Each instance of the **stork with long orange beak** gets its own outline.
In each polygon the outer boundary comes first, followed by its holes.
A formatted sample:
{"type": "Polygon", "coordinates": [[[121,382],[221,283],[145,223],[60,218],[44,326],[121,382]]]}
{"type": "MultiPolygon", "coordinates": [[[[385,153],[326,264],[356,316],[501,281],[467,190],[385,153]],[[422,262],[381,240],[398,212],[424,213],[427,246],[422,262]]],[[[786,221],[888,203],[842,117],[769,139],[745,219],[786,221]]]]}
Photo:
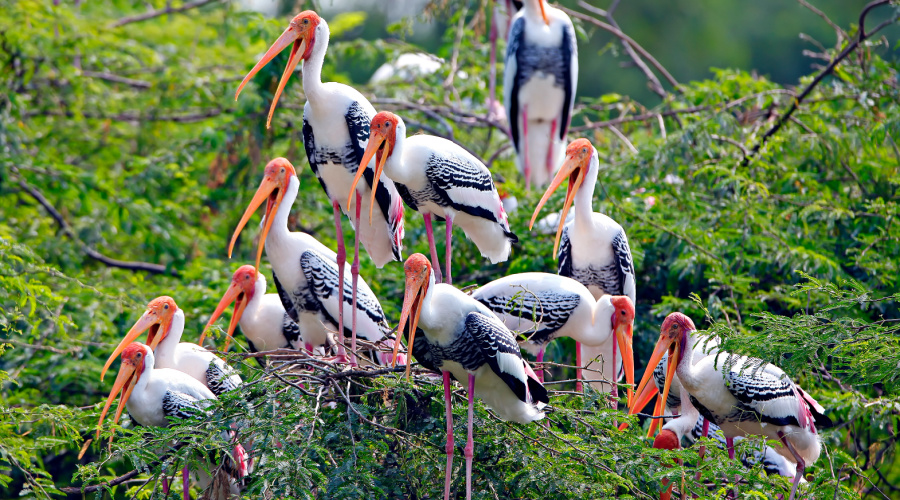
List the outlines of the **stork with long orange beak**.
{"type": "MultiPolygon", "coordinates": [[[[599,170],[599,157],[597,151],[587,139],[577,139],[568,145],[564,162],[534,211],[529,227],[532,228],[541,209],[553,193],[564,181],[569,180],[554,246],[554,252],[559,260],[558,274],[572,278],[585,285],[597,301],[603,295],[626,295],[636,304],[635,273],[631,251],[624,229],[610,217],[593,211],[592,201],[599,170]],[[573,221],[566,223],[567,213],[574,204],[575,211],[573,221]]],[[[576,342],[576,365],[582,367],[582,354],[580,344],[576,342]]]]}
{"type": "MultiPolygon", "coordinates": [[[[483,256],[493,263],[506,261],[517,238],[510,230],[508,219],[490,172],[484,164],[460,146],[444,138],[421,134],[406,138],[406,128],[402,119],[394,113],[384,111],[377,114],[371,121],[368,144],[362,159],[363,166],[375,157],[375,181],[387,174],[394,180],[408,206],[423,215],[430,249],[438,281],[440,281],[440,272],[432,227],[432,215],[446,219],[446,270],[445,283],[451,283],[451,251],[452,231],[454,224],[462,228],[467,237],[473,241],[483,256]]],[[[351,202],[362,173],[361,169],[353,180],[347,201],[351,202]]],[[[378,191],[373,188],[372,197],[376,196],[378,191]]]]}
{"type": "Polygon", "coordinates": [[[171,297],[161,296],[151,301],[142,315],[118,345],[101,370],[101,381],[115,359],[140,337],[144,332],[148,332],[147,343],[154,352],[158,367],[175,369],[190,376],[211,390],[213,394],[218,395],[238,387],[242,382],[241,377],[219,357],[199,345],[180,341],[183,333],[185,320],[184,314],[171,297]]]}
{"type": "MultiPolygon", "coordinates": [[[[97,437],[99,438],[104,419],[117,395],[121,395],[114,420],[117,424],[125,407],[133,419],[142,426],[166,427],[170,424],[169,417],[184,419],[203,417],[211,400],[216,399],[215,395],[204,385],[182,372],[169,368],[160,368],[155,366],[156,362],[151,347],[134,341],[122,350],[122,363],[112,389],[101,412],[97,428],[97,437]]],[[[234,461],[238,466],[237,472],[239,476],[246,475],[248,459],[243,447],[239,444],[234,447],[234,461]]],[[[190,500],[189,491],[188,469],[186,464],[183,470],[184,500],[190,500]]]]}
{"type": "Polygon", "coordinates": [[[545,0],[527,0],[513,20],[509,33],[504,74],[504,98],[511,139],[516,152],[517,164],[524,177],[528,189],[533,185],[540,187],[545,185],[559,164],[574,105],[578,75],[577,46],[573,24],[564,12],[547,4],[545,0]]]}
{"type": "Polygon", "coordinates": [[[451,376],[459,381],[468,380],[468,435],[464,453],[466,460],[466,499],[471,499],[471,475],[474,446],[473,439],[473,422],[474,398],[476,394],[503,419],[525,424],[543,418],[542,407],[549,402],[547,392],[522,356],[514,336],[490,310],[472,297],[447,284],[436,284],[431,264],[423,254],[415,254],[409,257],[405,265],[406,287],[398,331],[409,331],[408,346],[415,346],[415,351],[422,354],[425,366],[442,371],[444,383],[447,425],[447,462],[444,495],[445,500],[449,500],[452,463],[454,448],[451,403],[451,376]],[[425,341],[415,339],[419,327],[424,334],[425,341]]]}
{"type": "MultiPolygon", "coordinates": [[[[313,11],[304,11],[293,18],[288,27],[242,81],[235,95],[235,100],[248,81],[280,52],[291,46],[288,62],[271,104],[267,124],[268,129],[278,100],[296,66],[302,61],[303,88],[307,101],[304,107],[302,132],[306,154],[310,165],[332,204],[337,242],[338,295],[343,295],[346,252],[341,223],[341,211],[350,218],[355,231],[354,260],[350,269],[352,296],[356,299],[359,270],[359,247],[360,241],[378,269],[392,260],[402,260],[403,218],[403,203],[391,179],[383,175],[377,182],[367,161],[360,170],[366,181],[355,188],[357,202],[355,211],[352,215],[346,197],[363,155],[369,136],[369,124],[376,110],[363,95],[345,84],[321,82],[321,74],[330,34],[327,22],[313,11]],[[360,218],[361,211],[371,213],[368,218],[360,218]]],[[[356,339],[357,308],[355,304],[352,309],[351,338],[356,339]]],[[[338,332],[344,330],[343,309],[337,315],[338,332]]],[[[351,363],[356,361],[352,349],[351,363]]]]}
{"type": "MultiPolygon", "coordinates": [[[[248,341],[250,352],[267,351],[281,349],[299,349],[302,345],[312,354],[314,345],[323,345],[327,343],[327,338],[313,339],[302,339],[302,335],[299,327],[285,310],[280,298],[277,294],[266,294],[266,278],[251,265],[243,265],[235,271],[231,283],[207,323],[198,343],[202,346],[207,332],[229,305],[234,304],[234,310],[227,330],[224,350],[227,352],[238,323],[248,341]]],[[[257,358],[263,365],[265,358],[257,358]]]]}
{"type": "MultiPolygon", "coordinates": [[[[358,309],[360,321],[358,335],[369,342],[382,344],[385,350],[376,352],[375,361],[383,363],[390,361],[390,351],[394,346],[394,338],[380,303],[364,280],[358,281],[358,300],[354,301],[338,283],[344,277],[339,271],[337,254],[310,235],[302,232],[291,232],[288,228],[288,218],[299,189],[299,180],[291,163],[284,158],[276,158],[266,165],[262,182],[239,222],[229,245],[229,258],[239,235],[258,207],[265,204],[263,223],[256,254],[257,270],[264,248],[273,271],[273,278],[285,310],[306,338],[317,347],[336,332],[337,339],[337,357],[339,362],[348,362],[343,339],[350,331],[340,329],[338,317],[342,313],[350,316],[352,306],[358,309]]],[[[355,340],[350,348],[356,353],[355,340]]]]}

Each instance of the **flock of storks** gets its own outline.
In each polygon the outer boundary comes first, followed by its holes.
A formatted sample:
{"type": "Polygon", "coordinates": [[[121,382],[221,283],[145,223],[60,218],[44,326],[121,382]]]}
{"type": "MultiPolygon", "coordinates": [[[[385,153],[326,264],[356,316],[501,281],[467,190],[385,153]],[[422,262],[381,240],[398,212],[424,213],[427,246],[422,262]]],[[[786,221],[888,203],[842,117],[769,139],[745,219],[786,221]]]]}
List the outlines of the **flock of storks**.
{"type": "MultiPolygon", "coordinates": [[[[549,186],[533,214],[531,226],[553,191],[568,182],[554,247],[559,263],[558,274],[526,273],[506,276],[467,294],[451,285],[451,230],[456,224],[491,263],[506,261],[516,240],[488,168],[464,148],[444,138],[421,134],[407,137],[404,121],[393,112],[377,112],[364,96],[347,85],[322,82],[320,76],[329,39],[328,23],[313,11],[300,12],[240,84],[235,98],[257,71],[290,46],[290,56],[271,105],[267,125],[288,79],[301,61],[305,97],[302,132],[308,161],[333,205],[338,252],[305,233],[288,231],[288,217],[300,185],[293,165],[285,158],[272,159],[230,242],[229,257],[241,231],[259,207],[265,205],[255,266],[240,266],[202,334],[234,302],[225,351],[239,323],[252,350],[298,349],[342,365],[402,363],[413,358],[423,367],[443,375],[447,413],[447,461],[444,498],[449,499],[453,453],[451,377],[467,387],[466,499],[471,497],[474,396],[479,396],[500,418],[525,424],[542,418],[548,399],[541,370],[535,374],[519,350],[524,347],[542,364],[548,342],[562,335],[576,340],[577,391],[583,381],[618,400],[619,381],[624,375],[629,411],[636,414],[657,395],[654,416],[671,415],[655,438],[654,447],[675,449],[701,435],[716,438],[734,459],[734,440],[756,434],[776,442],[743,461],[763,464],[767,471],[793,477],[792,499],[806,467],[820,456],[818,426],[830,425],[822,407],[778,367],[718,350],[714,340],[698,335],[691,319],[678,312],[666,316],[646,372],[635,390],[632,333],[635,311],[635,272],[625,230],[608,216],[593,211],[592,200],[599,169],[598,153],[586,138],[564,145],[575,96],[578,56],[570,18],[543,0],[526,0],[509,25],[504,84],[509,132],[526,185],[549,186]],[[405,260],[406,286],[398,332],[408,338],[404,355],[377,298],[359,274],[359,242],[378,268],[402,258],[405,206],[423,215],[431,258],[416,253],[405,260]],[[432,231],[433,218],[446,222],[446,250],[443,277],[432,231]],[[356,237],[352,265],[347,264],[342,232],[342,212],[349,217],[356,237]],[[266,278],[257,270],[265,248],[278,294],[266,294],[266,278]],[[583,368],[595,374],[584,380],[583,368]],[[357,337],[366,341],[358,350],[357,337]]],[[[144,426],[167,426],[172,416],[187,418],[205,410],[204,402],[241,385],[241,377],[221,359],[200,345],[181,342],[185,318],[173,298],[156,298],[110,356],[102,373],[121,355],[122,364],[98,423],[98,435],[113,400],[121,393],[116,422],[126,406],[133,420],[144,426]],[[135,342],[146,331],[146,344],[135,342]]],[[[236,475],[247,475],[253,460],[239,443],[231,458],[236,475]]],[[[650,437],[663,420],[651,419],[650,437]]],[[[184,497],[188,500],[188,475],[184,469],[184,497]]],[[[673,484],[660,497],[669,498],[673,484]]]]}

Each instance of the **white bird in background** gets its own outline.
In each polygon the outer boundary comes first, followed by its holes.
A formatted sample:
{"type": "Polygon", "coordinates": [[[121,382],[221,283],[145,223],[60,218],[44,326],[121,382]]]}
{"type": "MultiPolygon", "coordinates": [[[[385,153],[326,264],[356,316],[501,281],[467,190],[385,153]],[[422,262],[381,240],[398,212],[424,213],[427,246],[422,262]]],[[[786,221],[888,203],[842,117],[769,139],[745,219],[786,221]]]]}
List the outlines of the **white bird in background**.
{"type": "MultiPolygon", "coordinates": [[[[590,381],[590,385],[599,392],[610,392],[611,383],[613,396],[617,397],[618,392],[615,383],[623,372],[628,385],[629,403],[633,395],[634,373],[632,342],[634,314],[633,304],[628,297],[604,295],[597,301],[584,286],[571,278],[547,273],[522,273],[507,276],[481,286],[472,293],[473,297],[493,311],[511,331],[518,332],[520,346],[536,356],[538,364],[543,362],[545,350],[550,341],[560,337],[570,337],[580,343],[590,359],[598,359],[600,364],[599,376],[608,382],[590,381]]],[[[543,368],[537,371],[539,379],[543,382],[543,368]]]]}
{"type": "MultiPolygon", "coordinates": [[[[343,295],[346,254],[340,212],[346,213],[355,229],[354,259],[351,271],[352,300],[356,302],[359,268],[359,246],[360,240],[377,268],[393,260],[402,260],[403,218],[403,203],[391,180],[385,175],[376,182],[368,162],[363,163],[362,173],[367,181],[356,188],[357,206],[353,217],[349,211],[350,203],[341,204],[359,167],[369,136],[369,124],[376,111],[364,96],[350,86],[338,83],[321,81],[321,74],[330,34],[327,22],[313,11],[304,11],[293,18],[289,26],[242,81],[235,95],[235,100],[247,82],[282,50],[292,45],[290,57],[271,104],[267,122],[268,128],[278,100],[297,64],[302,60],[303,86],[307,101],[304,107],[302,133],[308,161],[332,204],[338,243],[337,259],[339,295],[343,295]],[[371,212],[368,220],[360,221],[360,209],[371,212]]],[[[351,308],[352,319],[350,364],[355,364],[357,306],[351,308]]],[[[339,344],[343,344],[343,310],[339,310],[337,317],[339,344]]]]}
{"type": "MultiPolygon", "coordinates": [[[[402,119],[394,113],[382,111],[371,120],[370,139],[362,160],[364,164],[376,156],[375,179],[379,179],[383,173],[391,177],[406,204],[423,215],[432,258],[439,282],[440,271],[431,223],[432,214],[446,219],[446,283],[451,283],[451,245],[453,224],[460,226],[468,238],[473,241],[481,253],[493,263],[506,260],[517,237],[510,230],[508,219],[490,172],[484,164],[460,146],[446,139],[422,134],[406,138],[406,128],[402,119]]],[[[361,174],[357,173],[352,186],[356,186],[361,174]]],[[[353,199],[353,191],[351,187],[349,201],[353,199]]],[[[373,188],[372,197],[378,192],[373,188]]]]}
{"type": "Polygon", "coordinates": [[[468,382],[468,435],[464,453],[466,461],[466,499],[471,499],[471,474],[474,445],[473,440],[473,422],[474,398],[476,394],[503,419],[525,424],[543,418],[540,408],[549,402],[546,391],[522,357],[514,336],[491,311],[472,297],[447,284],[436,284],[431,264],[423,254],[415,254],[409,257],[405,265],[406,287],[398,331],[408,331],[410,351],[415,350],[417,358],[423,366],[442,372],[444,381],[447,424],[447,459],[444,498],[449,499],[453,451],[453,438],[450,379],[468,382]],[[425,338],[417,340],[416,333],[420,326],[425,338]]]}
{"type": "Polygon", "coordinates": [[[517,163],[525,178],[527,190],[533,184],[540,187],[548,182],[559,162],[574,106],[578,75],[577,47],[573,25],[568,16],[560,10],[546,4],[545,0],[525,0],[522,8],[514,18],[509,32],[504,74],[504,98],[511,139],[517,154],[517,163]]]}
{"type": "Polygon", "coordinates": [[[242,384],[241,377],[221,359],[211,352],[196,344],[181,342],[185,321],[184,313],[170,296],[161,296],[149,302],[146,310],[121,341],[107,361],[101,372],[101,380],[115,359],[144,332],[148,331],[147,343],[154,352],[158,368],[171,368],[187,374],[207,387],[217,396],[236,388],[242,384]]]}
{"type": "MultiPolygon", "coordinates": [[[[285,158],[275,158],[266,166],[263,179],[239,222],[229,245],[228,254],[230,258],[236,239],[257,208],[265,203],[264,221],[257,250],[257,264],[260,260],[264,247],[273,270],[273,278],[284,308],[303,333],[305,343],[308,338],[315,348],[339,327],[339,314],[351,314],[350,308],[359,309],[359,335],[371,343],[382,342],[388,350],[394,347],[394,339],[380,303],[364,280],[359,280],[357,301],[352,300],[339,285],[339,280],[346,277],[340,275],[337,254],[307,233],[289,232],[288,217],[298,192],[300,183],[293,166],[285,158]]],[[[384,363],[390,361],[390,353],[378,351],[376,359],[384,363]]],[[[346,359],[343,345],[338,344],[338,354],[341,359],[346,359]]]]}
{"type": "Polygon", "coordinates": [[[228,351],[229,345],[238,323],[246,338],[251,352],[268,351],[285,348],[290,349],[298,349],[302,346],[311,354],[314,350],[314,346],[327,344],[327,338],[303,339],[299,327],[285,310],[280,297],[276,294],[266,294],[266,278],[251,265],[243,265],[235,271],[230,285],[223,296],[204,329],[199,341],[202,346],[207,330],[221,315],[230,304],[234,302],[235,306],[226,335],[224,351],[228,351]]]}
{"type": "MultiPolygon", "coordinates": [[[[820,405],[780,369],[759,359],[735,355],[722,351],[693,364],[693,347],[692,334],[697,330],[690,318],[681,313],[670,313],[663,323],[658,341],[648,366],[655,366],[668,351],[670,362],[662,397],[665,401],[674,373],[678,375],[684,390],[688,393],[691,403],[704,418],[719,426],[725,437],[729,458],[734,459],[734,438],[759,435],[782,443],[775,450],[798,465],[789,500],[793,500],[806,466],[816,461],[821,451],[821,445],[816,426],[830,427],[831,423],[820,405]]],[[[651,371],[646,371],[638,388],[639,395],[653,375],[651,371]]]]}
{"type": "MultiPolygon", "coordinates": [[[[114,422],[118,422],[126,406],[133,420],[143,426],[167,427],[170,423],[168,418],[175,417],[182,419],[203,419],[210,401],[217,398],[206,386],[181,371],[169,368],[157,368],[151,347],[135,341],[122,350],[122,362],[116,379],[100,416],[97,428],[97,438],[99,438],[104,419],[116,395],[121,394],[114,422]]],[[[242,446],[238,443],[234,447],[233,463],[237,464],[236,476],[242,477],[247,474],[248,457],[242,446]]],[[[189,500],[188,468],[185,464],[183,471],[183,495],[185,500],[189,500]]]]}

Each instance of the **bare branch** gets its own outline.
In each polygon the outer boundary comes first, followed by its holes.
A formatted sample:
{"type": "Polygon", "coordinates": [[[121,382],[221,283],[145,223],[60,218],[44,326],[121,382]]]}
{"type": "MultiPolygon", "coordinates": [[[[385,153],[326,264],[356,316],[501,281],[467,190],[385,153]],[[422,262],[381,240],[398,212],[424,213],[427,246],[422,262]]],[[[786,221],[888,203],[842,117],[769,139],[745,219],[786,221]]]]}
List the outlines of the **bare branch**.
{"type": "Polygon", "coordinates": [[[124,17],[109,25],[110,28],[117,28],[132,23],[148,20],[168,14],[179,13],[211,3],[221,1],[219,0],[196,0],[194,1],[185,3],[178,7],[173,7],[167,4],[165,8],[154,10],[138,15],[124,17]]]}
{"type": "Polygon", "coordinates": [[[145,81],[133,79],[106,72],[97,72],[84,70],[80,73],[86,77],[99,79],[116,83],[121,83],[135,88],[144,89],[148,89],[151,87],[151,83],[145,81]]]}
{"type": "MultiPolygon", "coordinates": [[[[233,110],[229,109],[212,108],[190,113],[171,115],[164,115],[144,114],[134,111],[127,111],[120,113],[107,115],[88,112],[82,113],[81,116],[90,119],[95,119],[119,121],[132,122],[143,122],[164,121],[180,123],[192,123],[215,117],[233,110]]],[[[25,117],[40,116],[56,116],[73,117],[76,115],[70,110],[50,109],[46,110],[27,112],[25,117]]]]}
{"type": "Polygon", "coordinates": [[[806,1],[807,0],[797,0],[800,4],[808,9],[821,18],[831,27],[835,30],[837,37],[836,45],[840,46],[843,40],[849,40],[850,38],[846,32],[838,25],[831,20],[825,13],[806,1]]]}

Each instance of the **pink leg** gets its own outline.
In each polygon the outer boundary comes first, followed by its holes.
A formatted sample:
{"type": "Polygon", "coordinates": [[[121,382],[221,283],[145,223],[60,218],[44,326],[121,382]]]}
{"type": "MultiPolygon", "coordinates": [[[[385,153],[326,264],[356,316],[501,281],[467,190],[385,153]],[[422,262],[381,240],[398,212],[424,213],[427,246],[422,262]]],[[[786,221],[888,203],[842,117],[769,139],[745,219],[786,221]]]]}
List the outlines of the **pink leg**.
{"type": "Polygon", "coordinates": [[[531,184],[531,167],[528,152],[528,132],[527,105],[524,105],[522,113],[522,133],[520,139],[522,143],[524,162],[524,172],[526,184],[526,190],[530,190],[531,184]]]}
{"type": "Polygon", "coordinates": [[[339,279],[338,288],[338,299],[339,303],[337,339],[338,343],[337,349],[339,361],[346,362],[346,353],[344,347],[344,324],[343,319],[344,305],[343,301],[344,293],[344,268],[346,261],[346,252],[341,224],[341,209],[338,201],[332,201],[336,231],[336,238],[338,243],[337,258],[338,275],[339,279]]]}
{"type": "Polygon", "coordinates": [[[557,124],[557,120],[552,120],[551,123],[550,140],[546,160],[546,169],[548,174],[550,174],[554,171],[554,167],[553,162],[555,157],[554,152],[556,140],[555,139],[557,124]]]}
{"type": "MultiPolygon", "coordinates": [[[[729,455],[729,459],[734,460],[735,458],[734,442],[732,437],[726,437],[726,446],[729,455]]],[[[734,490],[734,498],[737,499],[738,497],[738,490],[737,481],[735,481],[734,490]]]]}
{"type": "Polygon", "coordinates": [[[583,392],[582,379],[582,362],[581,347],[580,343],[576,341],[576,392],[583,392]]]}
{"type": "Polygon", "coordinates": [[[182,471],[183,500],[190,500],[190,496],[189,491],[190,487],[189,478],[189,472],[188,467],[189,466],[185,465],[182,471]]]}
{"type": "Polygon", "coordinates": [[[359,274],[359,245],[360,223],[360,218],[361,196],[358,190],[356,193],[355,214],[355,228],[354,261],[351,266],[352,286],[352,325],[351,348],[350,362],[351,366],[357,366],[356,357],[357,321],[357,289],[359,274]]]}
{"type": "Polygon", "coordinates": [[[453,220],[449,215],[446,219],[446,256],[445,263],[446,267],[445,284],[452,284],[451,267],[452,236],[453,220]]]}
{"type": "Polygon", "coordinates": [[[611,396],[613,400],[613,407],[617,409],[618,391],[618,374],[616,362],[617,354],[617,342],[613,339],[612,346],[612,358],[611,362],[612,366],[612,373],[611,396]]]}
{"type": "Polygon", "coordinates": [[[464,453],[466,461],[466,500],[471,500],[472,463],[474,454],[473,429],[474,397],[474,385],[475,381],[474,376],[471,372],[468,376],[468,413],[467,436],[467,443],[464,449],[464,453]]]}
{"type": "Polygon", "coordinates": [[[423,218],[425,222],[427,237],[430,249],[433,271],[435,275],[435,279],[436,283],[441,283],[442,281],[440,266],[438,259],[432,227],[431,214],[424,214],[423,218]]]}
{"type": "Polygon", "coordinates": [[[536,374],[540,382],[543,384],[544,380],[544,370],[542,365],[540,365],[543,361],[544,356],[545,352],[545,346],[541,346],[541,347],[537,355],[537,362],[539,366],[538,370],[536,374]]]}
{"type": "Polygon", "coordinates": [[[445,397],[447,436],[447,441],[445,450],[447,455],[447,460],[445,478],[444,499],[449,500],[453,456],[454,450],[453,428],[452,419],[451,388],[450,372],[444,371],[443,378],[445,397]]]}
{"type": "Polygon", "coordinates": [[[163,472],[162,479],[162,487],[164,495],[164,497],[167,497],[170,489],[167,475],[163,472]]]}
{"type": "MultiPolygon", "coordinates": [[[[702,437],[708,437],[709,429],[709,419],[704,418],[702,437]]],[[[701,445],[699,449],[698,454],[698,464],[701,462],[705,454],[706,449],[705,445],[701,445]]],[[[695,480],[700,480],[701,476],[701,472],[698,470],[695,476],[695,480]]]]}
{"type": "Polygon", "coordinates": [[[792,488],[789,498],[789,500],[794,500],[800,481],[804,476],[805,470],[805,462],[796,450],[792,443],[787,440],[783,432],[779,431],[778,435],[782,443],[791,453],[797,461],[797,470],[793,479],[792,488]]]}

